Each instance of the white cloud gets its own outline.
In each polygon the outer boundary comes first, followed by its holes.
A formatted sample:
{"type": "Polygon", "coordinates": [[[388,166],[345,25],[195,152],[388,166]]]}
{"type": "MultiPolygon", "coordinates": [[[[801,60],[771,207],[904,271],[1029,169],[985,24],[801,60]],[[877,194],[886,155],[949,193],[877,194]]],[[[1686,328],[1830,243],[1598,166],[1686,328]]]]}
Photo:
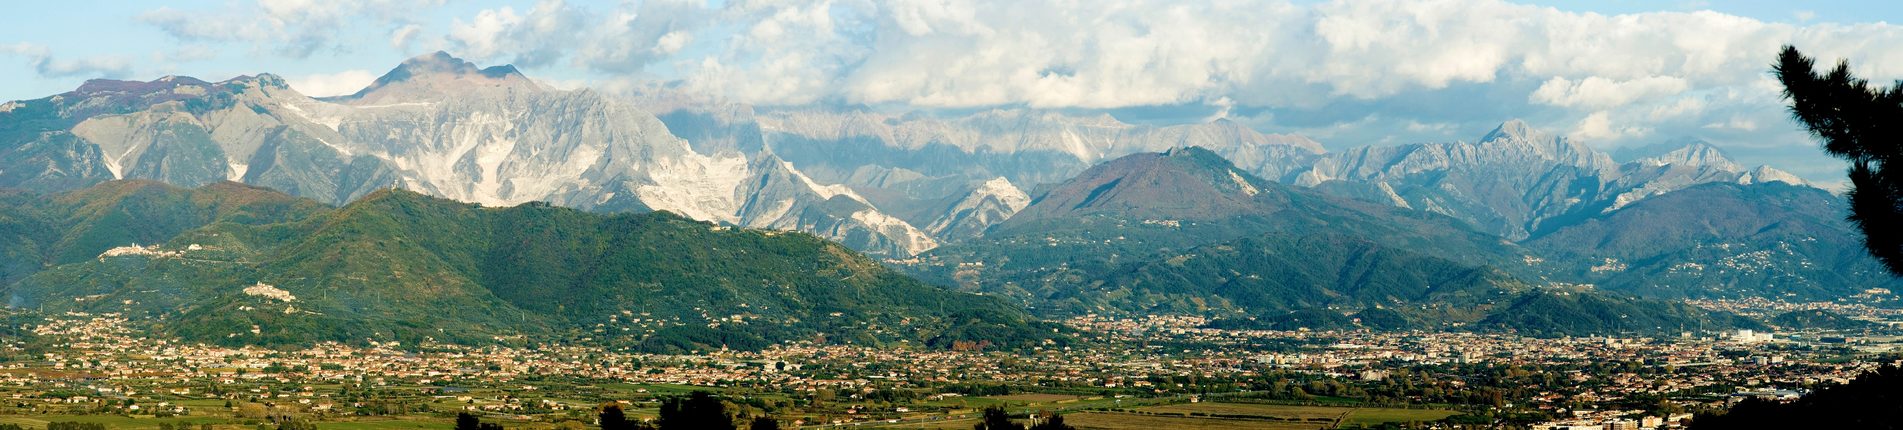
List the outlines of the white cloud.
{"type": "Polygon", "coordinates": [[[583,26],[584,14],[560,0],[543,0],[524,13],[518,14],[511,6],[480,11],[470,22],[456,20],[449,32],[448,39],[461,55],[474,60],[503,59],[521,67],[536,67],[551,64],[566,54],[587,29],[583,26]]]}
{"type": "Polygon", "coordinates": [[[366,70],[348,70],[336,73],[304,75],[286,78],[287,82],[292,88],[305,95],[313,97],[326,97],[353,94],[374,82],[378,75],[366,70]]]}
{"type": "Polygon", "coordinates": [[[410,52],[410,47],[422,29],[420,25],[414,24],[405,24],[391,31],[390,36],[390,46],[400,52],[410,52]]]}
{"type": "Polygon", "coordinates": [[[1567,136],[1571,139],[1592,144],[1602,144],[1608,141],[1614,141],[1630,137],[1642,137],[1650,134],[1651,130],[1642,127],[1622,124],[1632,124],[1628,121],[1621,121],[1615,122],[1608,111],[1596,111],[1582,119],[1567,136]]]}
{"type": "Polygon", "coordinates": [[[1527,85],[1524,101],[1584,113],[1604,110],[1655,109],[1685,93],[1709,93],[1759,85],[1767,62],[1781,43],[1794,42],[1824,56],[1858,58],[1858,71],[1881,80],[1903,76],[1903,51],[1887,49],[1903,41],[1903,30],[1888,24],[1823,24],[1799,26],[1702,11],[1601,15],[1489,0],[1433,0],[1393,2],[1375,0],[1207,2],[1144,0],[1110,3],[1045,0],[737,0],[716,4],[700,0],[654,0],[608,5],[542,0],[525,10],[506,5],[454,20],[443,34],[424,35],[425,28],[408,22],[414,9],[439,4],[442,0],[261,0],[212,11],[151,10],[139,18],[183,40],[253,41],[294,57],[334,46],[339,29],[361,21],[387,28],[388,43],[402,51],[423,40],[479,62],[512,62],[527,68],[565,63],[605,74],[637,73],[657,64],[695,89],[758,104],[795,104],[819,100],[955,108],[1013,105],[1055,108],[1107,108],[1208,103],[1225,98],[1239,106],[1313,108],[1343,99],[1374,100],[1476,84],[1527,85]]]}
{"type": "Polygon", "coordinates": [[[22,42],[10,45],[0,45],[0,54],[8,54],[26,59],[29,64],[39,76],[47,78],[81,77],[88,78],[123,78],[130,74],[133,67],[129,59],[117,56],[94,56],[74,59],[57,57],[47,46],[31,43],[22,42]]]}
{"type": "Polygon", "coordinates": [[[1603,109],[1626,105],[1639,100],[1674,95],[1686,90],[1689,86],[1685,79],[1665,76],[1654,76],[1624,81],[1613,80],[1595,76],[1591,76],[1577,81],[1559,77],[1550,78],[1529,96],[1531,101],[1555,106],[1603,109]]]}
{"type": "Polygon", "coordinates": [[[841,0],[816,2],[736,1],[713,13],[696,6],[667,9],[658,1],[601,15],[590,34],[615,34],[623,37],[594,37],[574,50],[579,64],[607,72],[626,72],[665,61],[693,88],[759,104],[798,104],[817,100],[955,108],[1013,105],[1054,108],[1104,108],[1209,103],[1225,98],[1241,106],[1312,108],[1343,98],[1373,100],[1464,85],[1531,83],[1525,101],[1587,113],[1602,110],[1656,109],[1686,94],[1757,85],[1770,58],[1782,42],[1816,40],[1815,46],[1856,47],[1845,54],[1872,60],[1866,71],[1894,77],[1903,71],[1903,56],[1872,40],[1903,41],[1893,25],[1797,27],[1710,12],[1662,12],[1607,16],[1485,0],[1434,0],[1402,3],[1346,0],[1307,5],[1271,0],[1244,3],[1144,1],[1117,3],[980,0],[902,0],[875,2],[841,0]],[[683,48],[694,41],[720,41],[697,50],[683,48]]]}
{"type": "Polygon", "coordinates": [[[435,5],[441,0],[268,0],[205,13],[158,8],[140,18],[184,40],[250,41],[292,57],[337,45],[337,29],[364,22],[401,51],[415,44],[444,49],[482,63],[512,62],[521,67],[573,67],[597,86],[658,75],[697,95],[767,106],[827,102],[925,108],[1026,107],[1076,109],[1189,106],[1202,115],[1244,117],[1268,131],[1302,130],[1370,141],[1443,139],[1519,116],[1599,145],[1689,134],[1770,141],[1783,146],[1810,145],[1788,127],[1777,85],[1765,75],[1779,46],[1790,42],[1827,62],[1849,57],[1857,73],[1879,83],[1903,77],[1903,25],[1814,23],[1799,13],[1796,22],[1771,22],[1707,11],[1669,11],[1607,15],[1489,0],[1171,1],[1082,2],[1066,0],[647,0],[611,4],[549,0],[472,12],[444,25],[416,26],[402,6],[435,5]],[[1377,131],[1337,130],[1343,124],[1377,131]]]}
{"type": "Polygon", "coordinates": [[[521,25],[523,18],[515,13],[514,9],[509,6],[498,9],[483,10],[468,23],[458,20],[449,32],[448,38],[460,47],[459,55],[470,58],[485,59],[499,55],[510,42],[508,32],[517,26],[521,25]]]}
{"type": "Polygon", "coordinates": [[[658,54],[666,55],[673,54],[679,51],[692,41],[693,37],[691,33],[680,31],[674,31],[666,34],[657,40],[655,45],[652,51],[658,54]]]}
{"type": "MultiPolygon", "coordinates": [[[[575,56],[578,62],[590,68],[609,73],[621,74],[639,71],[650,64],[669,59],[703,38],[696,35],[714,21],[714,11],[707,8],[705,2],[689,0],[652,0],[642,2],[636,7],[605,13],[592,29],[587,30],[588,36],[576,49],[575,56]]],[[[718,40],[722,37],[711,37],[707,40],[718,40]]]]}
{"type": "Polygon", "coordinates": [[[1721,122],[1716,122],[1705,125],[1704,128],[1715,129],[1727,129],[1747,132],[1756,131],[1759,127],[1755,121],[1741,117],[1733,117],[1721,122]]]}
{"type": "Polygon", "coordinates": [[[1668,104],[1657,105],[1649,111],[1649,116],[1653,118],[1666,119],[1689,115],[1694,115],[1704,112],[1708,104],[1704,99],[1697,97],[1680,97],[1668,104]]]}
{"type": "Polygon", "coordinates": [[[339,42],[345,30],[355,25],[382,25],[397,22],[418,11],[440,5],[443,0],[257,0],[252,2],[233,2],[220,9],[190,11],[161,7],[141,14],[136,18],[141,22],[153,26],[179,40],[190,42],[229,42],[246,43],[293,58],[305,58],[320,50],[333,49],[349,50],[348,46],[339,42]]]}

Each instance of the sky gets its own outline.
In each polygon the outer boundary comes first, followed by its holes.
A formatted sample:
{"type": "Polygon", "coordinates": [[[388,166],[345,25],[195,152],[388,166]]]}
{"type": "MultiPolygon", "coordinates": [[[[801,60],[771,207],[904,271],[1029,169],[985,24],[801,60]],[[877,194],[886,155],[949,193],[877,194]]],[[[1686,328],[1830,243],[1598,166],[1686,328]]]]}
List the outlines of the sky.
{"type": "Polygon", "coordinates": [[[662,83],[710,97],[763,106],[823,104],[890,110],[953,113],[994,108],[1028,108],[1110,114],[1128,122],[1166,124],[1231,119],[1265,132],[1303,134],[1334,150],[1359,146],[1476,139],[1507,119],[1522,119],[1540,129],[1608,150],[1690,138],[1709,140],[1746,165],[1769,164],[1828,186],[1840,185],[1843,168],[1790,120],[1768,68],[1780,46],[1789,43],[1825,62],[1848,59],[1854,72],[1883,84],[1903,77],[1903,25],[1903,1],[1702,1],[1556,0],[1517,2],[1485,0],[1341,1],[829,0],[473,1],[451,0],[222,0],[143,2],[81,0],[57,2],[13,2],[0,24],[0,100],[33,99],[67,91],[93,78],[149,80],[171,74],[214,80],[266,72],[285,77],[297,91],[316,96],[352,93],[408,57],[442,50],[482,65],[513,64],[530,76],[557,88],[591,87],[612,93],[662,83]]]}

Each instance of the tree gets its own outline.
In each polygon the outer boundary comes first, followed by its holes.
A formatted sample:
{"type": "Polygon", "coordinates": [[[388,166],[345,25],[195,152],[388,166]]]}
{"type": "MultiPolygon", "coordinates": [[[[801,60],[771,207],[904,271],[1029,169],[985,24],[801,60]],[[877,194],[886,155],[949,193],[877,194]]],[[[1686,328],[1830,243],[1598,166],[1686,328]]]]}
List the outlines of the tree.
{"type": "Polygon", "coordinates": [[[749,427],[750,430],[780,430],[779,422],[771,417],[762,416],[754,418],[749,427]]]}
{"type": "Polygon", "coordinates": [[[623,410],[618,403],[608,403],[603,406],[599,414],[599,425],[602,430],[631,430],[635,428],[634,424],[628,421],[623,410]]]}
{"type": "Polygon", "coordinates": [[[1827,386],[1791,402],[1780,402],[1755,399],[1749,399],[1739,403],[1724,415],[1700,415],[1688,427],[1693,430],[1716,429],[1777,429],[1800,428],[1839,429],[1903,429],[1903,368],[1886,366],[1864,374],[1847,384],[1827,386]]]}
{"type": "Polygon", "coordinates": [[[1052,414],[1044,420],[1029,428],[1029,430],[1074,430],[1075,428],[1065,424],[1062,415],[1056,414],[1052,414]]]}
{"type": "Polygon", "coordinates": [[[1883,263],[1893,275],[1903,276],[1903,198],[1903,173],[1887,168],[1903,155],[1903,81],[1888,88],[1871,88],[1868,81],[1851,75],[1847,61],[1839,61],[1836,67],[1823,75],[1816,72],[1813,58],[1804,56],[1795,47],[1786,45],[1772,70],[1784,86],[1784,97],[1790,100],[1792,116],[1807,127],[1810,133],[1823,141],[1826,153],[1850,161],[1848,198],[1851,208],[1849,219],[1864,233],[1866,249],[1883,263]]]}
{"type": "Polygon", "coordinates": [[[703,391],[696,391],[685,397],[673,397],[663,400],[655,426],[662,430],[736,430],[732,416],[728,415],[724,404],[710,393],[703,391]]]}
{"type": "Polygon", "coordinates": [[[269,409],[264,405],[256,403],[245,403],[238,406],[237,416],[241,418],[254,419],[259,419],[264,418],[270,414],[269,409]]]}
{"type": "Polygon", "coordinates": [[[457,414],[455,430],[481,430],[480,422],[479,418],[474,415],[467,412],[462,412],[457,414]]]}
{"type": "Polygon", "coordinates": [[[1011,421],[1007,412],[1001,407],[994,407],[985,408],[982,413],[982,418],[980,422],[974,426],[974,430],[1026,430],[1024,426],[1011,421]]]}
{"type": "Polygon", "coordinates": [[[48,424],[47,429],[50,430],[105,430],[105,425],[98,423],[64,422],[53,422],[48,424]]]}

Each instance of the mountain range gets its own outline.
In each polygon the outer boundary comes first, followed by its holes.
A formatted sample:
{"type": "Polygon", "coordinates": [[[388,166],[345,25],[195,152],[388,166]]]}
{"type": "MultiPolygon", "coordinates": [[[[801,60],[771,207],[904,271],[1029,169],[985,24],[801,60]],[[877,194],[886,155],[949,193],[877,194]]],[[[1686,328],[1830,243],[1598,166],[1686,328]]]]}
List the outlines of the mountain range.
{"type": "MultiPolygon", "coordinates": [[[[807,233],[846,247],[809,243],[774,258],[827,261],[879,274],[881,284],[940,303],[980,300],[964,293],[944,297],[882,265],[952,289],[1013,299],[1043,314],[1187,312],[1269,324],[1364,319],[1392,326],[1489,326],[1540,332],[1718,327],[1731,322],[1659,302],[1689,297],[1834,298],[1895,284],[1859,248],[1839,197],[1770,166],[1742,167],[1709,142],[1686,139],[1610,153],[1509,120],[1473,142],[1421,143],[1330,151],[1302,136],[1265,134],[1228,119],[1169,126],[1130,124],[1111,117],[999,108],[965,114],[890,114],[859,106],[756,107],[708,99],[662,85],[620,94],[551,88],[508,66],[481,67],[440,52],[407,60],[355,94],[321,99],[302,95],[271,74],[213,82],[174,76],[147,82],[93,80],[68,93],[0,105],[0,188],[23,190],[0,194],[0,251],[10,257],[0,270],[14,306],[105,311],[138,291],[180,291],[167,307],[244,285],[267,286],[310,301],[311,290],[337,294],[333,307],[296,320],[378,316],[361,330],[324,333],[333,340],[379,334],[468,338],[508,332],[578,330],[640,302],[622,298],[615,309],[546,300],[623,291],[639,277],[587,278],[546,268],[648,263],[617,251],[637,244],[622,224],[708,231],[716,237],[669,236],[717,242],[731,234],[807,233]],[[454,306],[472,311],[465,333],[424,334],[398,309],[367,308],[384,286],[410,288],[407,306],[454,306]],[[138,243],[189,256],[194,242],[243,269],[145,269],[102,254],[138,243]],[[1576,310],[1595,306],[1657,308],[1661,319],[1622,323],[1597,312],[1566,312],[1569,322],[1535,321],[1500,312],[1531,307],[1576,310]],[[167,273],[217,286],[129,290],[141,273],[167,273]],[[524,267],[484,259],[506,254],[545,264],[524,267]],[[389,260],[357,260],[340,249],[357,249],[389,260]],[[222,204],[236,194],[270,205],[222,204]],[[60,289],[62,282],[90,286],[87,295],[60,289]],[[500,227],[516,221],[542,237],[500,227]],[[302,292],[280,285],[320,285],[302,292]]],[[[701,261],[666,274],[721,285],[708,295],[655,306],[677,310],[778,300],[783,310],[801,299],[771,298],[700,271],[734,269],[701,261]]],[[[667,349],[749,344],[826,332],[809,328],[752,339],[731,332],[665,337],[667,349]]],[[[222,327],[212,315],[259,304],[229,300],[200,306],[200,316],[144,310],[176,327],[222,327]]],[[[1010,332],[1032,324],[1010,313],[983,318],[1010,332]]],[[[859,312],[918,304],[892,298],[852,305],[859,312]]],[[[751,254],[790,244],[731,244],[751,254]]],[[[773,317],[811,322],[814,308],[773,317]]],[[[768,259],[764,266],[797,271],[810,269],[768,259]]],[[[805,277],[790,285],[836,284],[805,277]]]]}
{"type": "Polygon", "coordinates": [[[902,265],[924,277],[970,291],[1015,297],[1041,311],[1070,314],[1199,314],[1226,318],[1220,326],[1254,328],[1334,328],[1362,326],[1387,329],[1445,329],[1474,325],[1541,334],[1704,330],[1753,324],[1726,315],[1588,289],[1551,287],[1527,282],[1548,270],[1532,250],[1472,228],[1453,217],[1348,198],[1257,178],[1208,150],[1192,147],[1126,156],[1096,166],[1056,186],[981,238],[936,249],[902,265]],[[1524,317],[1527,312],[1565,315],[1551,319],[1524,317]],[[1645,319],[1620,316],[1637,313],[1645,319]]]}
{"type": "Polygon", "coordinates": [[[748,226],[812,232],[874,252],[908,255],[936,245],[930,236],[879,211],[845,187],[818,184],[789,165],[764,157],[698,154],[654,116],[629,103],[590,90],[562,91],[542,87],[507,65],[481,69],[441,52],[408,60],[354,95],[319,100],[299,94],[274,75],[263,74],[214,83],[172,76],[148,82],[94,80],[72,92],[41,99],[8,103],[0,112],[0,139],[13,143],[0,150],[0,186],[43,192],[69,191],[112,179],[150,179],[187,187],[227,180],[268,187],[331,204],[342,204],[382,188],[397,187],[442,197],[500,207],[540,200],[567,207],[612,212],[664,210],[698,219],[748,226]]]}
{"type": "Polygon", "coordinates": [[[946,347],[957,341],[1028,346],[1055,336],[1026,314],[996,298],[950,292],[901,275],[860,254],[814,236],[720,226],[661,212],[609,215],[533,203],[495,209],[387,188],[338,207],[226,181],[188,190],[150,181],[111,181],[84,190],[39,198],[19,197],[3,209],[33,240],[8,252],[9,261],[37,261],[44,265],[3,289],[10,306],[53,312],[119,313],[150,322],[155,330],[189,340],[232,345],[285,345],[372,340],[474,342],[565,339],[660,352],[762,347],[780,342],[832,337],[833,341],[874,344],[908,342],[946,347]]]}

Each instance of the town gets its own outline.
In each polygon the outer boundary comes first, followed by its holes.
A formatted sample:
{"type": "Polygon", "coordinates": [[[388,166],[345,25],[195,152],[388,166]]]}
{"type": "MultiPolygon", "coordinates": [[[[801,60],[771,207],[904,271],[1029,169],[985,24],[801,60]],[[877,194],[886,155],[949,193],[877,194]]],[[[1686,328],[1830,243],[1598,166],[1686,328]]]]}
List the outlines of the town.
{"type": "MultiPolygon", "coordinates": [[[[1003,406],[1026,415],[1063,413],[1077,423],[1126,418],[1194,420],[1246,428],[1339,428],[1353,426],[1486,427],[1577,429],[1676,428],[1698,411],[1716,410],[1744,398],[1792,399],[1821,384],[1841,383],[1885,363],[1897,363],[1903,339],[1888,327],[1847,332],[1770,332],[1743,330],[1662,337],[1538,337],[1468,332],[1283,331],[1214,329],[1201,317],[1163,316],[1132,318],[1087,315],[1063,321],[1076,340],[1016,350],[935,350],[907,344],[869,346],[791,342],[756,351],[723,350],[689,355],[647,354],[576,345],[470,346],[366,341],[357,345],[329,343],[293,350],[208,346],[146,336],[121,314],[68,314],[30,318],[0,351],[0,416],[145,425],[255,426],[288,416],[328,421],[450,423],[446,417],[469,411],[517,429],[588,427],[602,403],[621,402],[634,414],[652,416],[660,398],[701,390],[721,395],[744,416],[771,416],[797,426],[968,427],[982,406],[1003,406]],[[1353,411],[1379,411],[1378,419],[1356,420],[1353,411]]],[[[1825,307],[1871,321],[1894,321],[1896,311],[1879,308],[1755,301],[1700,303],[1739,313],[1825,307]]]]}

